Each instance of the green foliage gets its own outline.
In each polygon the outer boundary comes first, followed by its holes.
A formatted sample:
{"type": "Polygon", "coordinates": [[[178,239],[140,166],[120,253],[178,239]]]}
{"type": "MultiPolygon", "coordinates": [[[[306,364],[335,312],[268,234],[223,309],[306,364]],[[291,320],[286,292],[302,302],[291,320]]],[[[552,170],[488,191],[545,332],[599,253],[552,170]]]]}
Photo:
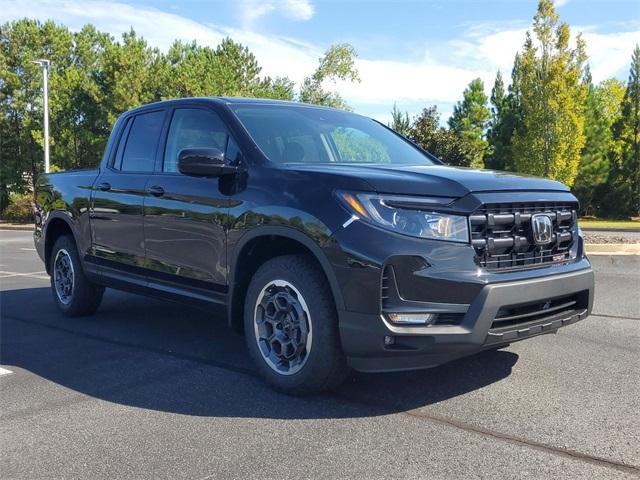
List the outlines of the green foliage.
{"type": "MultiPolygon", "coordinates": [[[[487,136],[489,147],[485,160],[486,167],[497,170],[514,170],[513,156],[511,140],[520,120],[519,98],[516,91],[517,81],[513,80],[506,93],[501,73],[498,70],[490,99],[492,107],[487,136]]],[[[516,55],[514,73],[518,72],[519,55],[516,55]]]]}
{"type": "Polygon", "coordinates": [[[613,79],[602,82],[598,87],[589,83],[585,106],[585,133],[586,141],[582,153],[577,177],[573,188],[581,202],[583,211],[589,213],[597,211],[600,207],[596,204],[598,187],[605,184],[609,177],[611,152],[613,147],[612,125],[620,118],[620,106],[625,90],[624,85],[619,81],[613,79]]]}
{"type": "Polygon", "coordinates": [[[299,99],[302,102],[309,103],[350,110],[343,98],[336,92],[324,90],[323,83],[330,82],[341,81],[359,82],[360,80],[358,72],[355,66],[355,61],[357,54],[354,48],[348,44],[339,44],[331,47],[319,61],[319,65],[315,72],[310,76],[305,78],[300,90],[299,99]]]}
{"type": "MultiPolygon", "coordinates": [[[[528,33],[523,51],[515,55],[510,84],[507,89],[499,71],[496,76],[490,99],[490,116],[487,123],[486,99],[480,83],[474,80],[465,91],[463,100],[457,104],[447,130],[441,127],[436,107],[425,109],[412,121],[408,136],[421,146],[451,165],[479,165],[481,157],[488,168],[513,171],[554,178],[573,186],[585,212],[612,217],[640,216],[640,46],[634,50],[627,88],[614,78],[592,86],[586,58],[584,41],[578,36],[575,48],[569,48],[569,27],[559,21],[551,0],[540,0],[534,22],[535,41],[528,33]],[[486,125],[486,143],[481,134],[486,125]]],[[[401,125],[402,115],[394,107],[391,125],[401,125]]]]}
{"type": "MultiPolygon", "coordinates": [[[[296,99],[294,82],[287,78],[262,76],[258,61],[248,48],[226,37],[216,48],[178,41],[174,42],[166,54],[151,46],[131,29],[118,40],[88,24],[77,33],[50,21],[43,23],[33,20],[23,19],[0,25],[0,167],[0,212],[8,206],[10,192],[27,193],[43,169],[42,78],[41,68],[32,62],[39,58],[49,58],[50,161],[60,170],[96,166],[99,162],[113,123],[125,111],[143,104],[168,98],[191,96],[229,96],[262,97],[287,100],[296,99]]],[[[323,81],[359,81],[355,65],[356,52],[350,45],[342,44],[329,49],[320,61],[317,69],[302,86],[298,99],[309,102],[348,108],[343,99],[335,93],[322,90],[323,81]]]]}
{"type": "MultiPolygon", "coordinates": [[[[142,104],[172,97],[224,95],[284,99],[350,109],[343,98],[327,86],[339,82],[359,82],[355,51],[348,43],[331,46],[319,61],[316,69],[298,87],[288,78],[263,76],[257,59],[249,49],[227,37],[216,48],[176,40],[165,54],[131,31],[117,39],[88,25],[74,33],[62,25],[25,19],[0,25],[0,212],[12,203],[8,212],[26,212],[30,188],[43,168],[42,98],[42,71],[32,60],[49,58],[51,171],[98,165],[113,122],[122,112],[142,104]]],[[[612,217],[640,215],[640,46],[634,49],[627,87],[613,78],[592,86],[586,60],[584,41],[578,36],[575,48],[569,47],[569,26],[560,22],[551,0],[540,0],[533,24],[533,37],[528,34],[522,51],[516,55],[508,88],[498,71],[490,98],[490,110],[481,79],[470,82],[446,127],[441,126],[437,107],[426,108],[412,120],[394,104],[389,126],[449,164],[516,171],[558,179],[574,187],[584,209],[612,217]]],[[[379,161],[386,160],[370,141],[345,130],[336,132],[334,139],[345,159],[363,157],[365,151],[379,161]]]]}
{"type": "Polygon", "coordinates": [[[33,221],[33,215],[32,196],[24,194],[12,193],[9,197],[9,204],[3,213],[3,219],[12,222],[21,223],[33,221]]]}
{"type": "Polygon", "coordinates": [[[432,106],[424,109],[414,120],[408,137],[421,147],[436,156],[449,165],[460,166],[469,166],[469,162],[462,144],[459,137],[451,130],[440,127],[440,117],[436,106],[432,106]]]}
{"type": "MultiPolygon", "coordinates": [[[[0,130],[2,134],[0,138],[0,211],[8,205],[10,192],[24,193],[29,189],[30,179],[43,168],[42,145],[42,116],[39,108],[41,92],[41,74],[40,67],[32,62],[47,52],[54,62],[62,62],[69,48],[71,35],[67,29],[55,26],[51,21],[44,24],[28,20],[0,26],[0,130]]],[[[52,83],[56,74],[52,69],[52,83]]]]}
{"type": "Polygon", "coordinates": [[[488,143],[484,136],[490,114],[487,104],[487,98],[482,80],[478,78],[472,81],[463,93],[463,100],[455,105],[452,117],[449,120],[450,129],[458,138],[469,167],[480,168],[484,167],[484,157],[488,147],[488,143]]]}
{"type": "Polygon", "coordinates": [[[252,52],[246,47],[226,37],[216,49],[200,46],[196,42],[186,43],[179,41],[173,43],[160,66],[162,82],[161,97],[166,98],[198,96],[229,96],[264,97],[289,100],[293,99],[293,82],[285,78],[260,77],[261,68],[252,52]]]}
{"type": "Polygon", "coordinates": [[[567,23],[560,23],[551,0],[540,0],[533,27],[538,47],[528,33],[516,75],[517,85],[522,122],[521,127],[515,130],[512,138],[515,169],[521,172],[558,179],[571,187],[577,174],[580,157],[585,142],[584,129],[584,106],[587,89],[583,77],[586,58],[584,41],[578,35],[575,49],[569,47],[570,32],[567,23]]]}
{"type": "Polygon", "coordinates": [[[455,106],[453,115],[449,120],[449,129],[440,126],[440,116],[435,105],[425,109],[410,122],[407,114],[401,114],[394,105],[390,127],[406,136],[423,148],[450,165],[478,168],[484,167],[483,158],[488,149],[488,143],[484,136],[490,114],[486,105],[487,101],[483,83],[479,78],[472,81],[464,92],[462,101],[455,106]]]}
{"type": "Polygon", "coordinates": [[[640,216],[640,48],[637,44],[633,52],[628,82],[625,94],[621,104],[620,116],[614,124],[613,129],[615,143],[613,155],[614,159],[614,166],[612,180],[613,191],[624,191],[621,201],[621,211],[627,215],[640,216]]]}
{"type": "Polygon", "coordinates": [[[394,103],[393,108],[391,112],[392,119],[388,126],[396,132],[403,136],[408,137],[410,133],[411,129],[411,122],[408,113],[405,111],[404,113],[400,111],[397,107],[396,103],[394,103]]]}
{"type": "Polygon", "coordinates": [[[346,127],[339,127],[331,135],[343,162],[360,162],[387,163],[391,160],[385,147],[378,141],[358,130],[346,127]]]}

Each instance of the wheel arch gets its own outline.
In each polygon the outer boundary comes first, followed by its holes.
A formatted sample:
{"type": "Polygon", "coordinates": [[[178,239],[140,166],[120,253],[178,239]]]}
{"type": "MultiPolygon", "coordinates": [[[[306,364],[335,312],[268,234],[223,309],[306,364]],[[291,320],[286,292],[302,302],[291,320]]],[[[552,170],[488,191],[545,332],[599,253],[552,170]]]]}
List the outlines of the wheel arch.
{"type": "Polygon", "coordinates": [[[76,234],[68,218],[63,215],[57,215],[53,214],[49,219],[44,234],[45,243],[44,254],[45,267],[48,274],[50,274],[50,262],[52,249],[57,239],[63,235],[70,234],[77,246],[77,241],[76,234]]]}
{"type": "Polygon", "coordinates": [[[254,229],[244,235],[233,250],[230,263],[229,290],[228,322],[232,329],[241,333],[243,325],[244,304],[246,289],[254,273],[264,262],[282,255],[301,253],[310,255],[317,263],[328,282],[337,310],[344,309],[344,302],[338,282],[332,267],[321,246],[316,243],[313,239],[301,232],[290,227],[266,226],[254,229]]]}

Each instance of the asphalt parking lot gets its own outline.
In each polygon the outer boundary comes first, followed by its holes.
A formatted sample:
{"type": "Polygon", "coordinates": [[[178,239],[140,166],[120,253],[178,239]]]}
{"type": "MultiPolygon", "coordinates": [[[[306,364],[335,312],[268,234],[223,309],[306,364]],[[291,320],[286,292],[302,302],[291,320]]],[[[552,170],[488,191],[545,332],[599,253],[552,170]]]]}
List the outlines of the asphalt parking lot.
{"type": "Polygon", "coordinates": [[[429,370],[397,374],[354,374],[338,392],[310,398],[292,398],[270,391],[255,374],[240,336],[229,331],[216,315],[178,305],[108,290],[99,312],[92,318],[68,319],[58,315],[50,295],[48,278],[33,248],[30,232],[1,231],[0,240],[1,325],[0,374],[0,475],[3,479],[76,478],[262,478],[640,478],[640,256],[593,256],[598,290],[593,316],[554,335],[547,335],[429,370]]]}

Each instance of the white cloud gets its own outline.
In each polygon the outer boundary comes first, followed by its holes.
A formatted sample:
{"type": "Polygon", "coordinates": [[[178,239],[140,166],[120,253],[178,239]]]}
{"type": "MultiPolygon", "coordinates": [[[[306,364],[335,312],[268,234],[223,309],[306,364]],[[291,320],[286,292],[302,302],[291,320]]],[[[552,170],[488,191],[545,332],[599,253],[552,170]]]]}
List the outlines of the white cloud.
{"type": "Polygon", "coordinates": [[[314,46],[298,40],[281,36],[259,34],[249,29],[238,29],[212,24],[201,23],[177,14],[166,12],[150,7],[139,7],[117,2],[70,0],[57,1],[51,0],[0,0],[0,17],[2,21],[22,18],[26,16],[43,20],[51,19],[64,24],[73,30],[79,30],[85,23],[91,23],[99,29],[117,37],[133,28],[139,34],[145,38],[149,44],[166,51],[175,39],[187,41],[195,40],[200,44],[215,47],[224,37],[229,36],[241,43],[248,46],[258,59],[265,75],[278,76],[286,75],[298,83],[314,69],[323,50],[314,46]]]}
{"type": "MultiPolygon", "coordinates": [[[[449,42],[450,63],[468,68],[474,68],[494,73],[500,70],[508,83],[515,55],[523,46],[529,25],[516,23],[479,24],[469,27],[464,37],[449,42]]],[[[597,82],[613,76],[623,76],[630,63],[632,51],[636,43],[640,43],[640,30],[637,25],[627,25],[628,31],[623,31],[602,33],[598,27],[591,25],[570,26],[574,42],[577,34],[581,34],[585,42],[593,79],[597,82]]]]}
{"type": "Polygon", "coordinates": [[[630,67],[632,51],[635,45],[640,43],[640,31],[632,31],[602,34],[585,28],[583,31],[583,37],[586,43],[586,48],[592,75],[594,81],[598,82],[607,78],[617,75],[626,80],[626,75],[630,67]]]}
{"type": "Polygon", "coordinates": [[[309,0],[239,0],[236,4],[239,10],[241,20],[243,25],[247,27],[251,26],[256,20],[273,12],[279,12],[286,18],[297,21],[305,21],[311,19],[315,13],[315,9],[309,0]]]}
{"type": "MultiPolygon", "coordinates": [[[[444,115],[461,96],[464,88],[474,77],[484,79],[487,92],[491,89],[496,71],[500,69],[508,82],[515,53],[522,48],[528,23],[516,22],[500,22],[492,24],[483,23],[462,25],[464,33],[456,39],[426,44],[421,57],[407,60],[385,60],[373,58],[359,58],[356,64],[362,79],[360,84],[338,83],[333,85],[357,110],[384,120],[381,116],[396,100],[400,108],[416,113],[425,106],[437,103],[444,115]]],[[[204,45],[215,46],[227,35],[246,45],[254,52],[265,74],[273,76],[284,75],[299,83],[314,70],[327,45],[314,45],[285,36],[265,35],[246,25],[236,28],[198,22],[176,14],[162,11],[151,7],[139,7],[117,2],[70,0],[55,1],[17,0],[0,0],[0,16],[3,21],[29,16],[44,20],[50,18],[77,30],[88,21],[101,30],[118,36],[132,27],[152,45],[165,51],[174,39],[195,40],[204,45]]],[[[615,75],[625,80],[634,44],[640,42],[640,28],[636,24],[619,27],[628,30],[605,34],[593,27],[572,27],[573,32],[583,32],[595,82],[615,75]]],[[[265,14],[277,10],[290,18],[303,20],[313,15],[313,6],[307,0],[293,0],[283,1],[267,0],[257,5],[265,8],[265,14]]]]}
{"type": "Polygon", "coordinates": [[[315,12],[314,8],[310,1],[306,0],[282,0],[283,8],[284,12],[285,10],[287,16],[295,20],[308,20],[312,18],[315,12]]]}

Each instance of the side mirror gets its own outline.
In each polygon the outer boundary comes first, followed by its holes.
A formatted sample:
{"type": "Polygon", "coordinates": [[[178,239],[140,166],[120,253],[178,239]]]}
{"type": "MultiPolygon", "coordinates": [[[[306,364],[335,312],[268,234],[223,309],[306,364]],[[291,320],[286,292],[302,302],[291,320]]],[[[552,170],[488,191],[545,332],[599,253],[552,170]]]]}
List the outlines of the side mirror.
{"type": "Polygon", "coordinates": [[[225,163],[225,156],[223,152],[216,148],[188,148],[180,151],[178,155],[178,169],[182,174],[194,176],[209,177],[215,177],[237,173],[238,168],[225,163]]]}

